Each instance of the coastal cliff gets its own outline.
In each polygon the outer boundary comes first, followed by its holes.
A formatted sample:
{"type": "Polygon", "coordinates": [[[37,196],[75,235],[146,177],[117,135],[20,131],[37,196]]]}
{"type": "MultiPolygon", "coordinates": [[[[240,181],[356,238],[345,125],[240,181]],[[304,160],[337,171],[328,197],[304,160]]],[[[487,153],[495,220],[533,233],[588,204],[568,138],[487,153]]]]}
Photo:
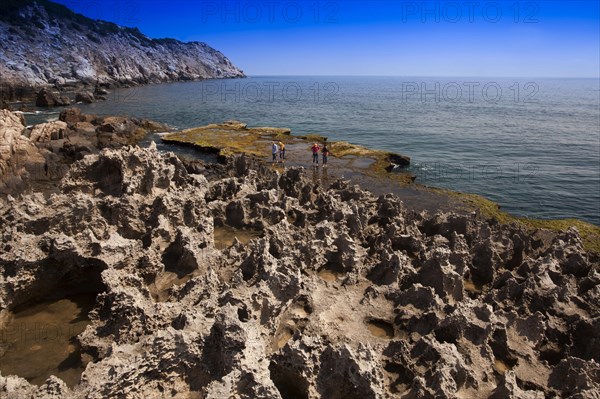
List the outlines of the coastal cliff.
{"type": "Polygon", "coordinates": [[[127,28],[108,22],[90,19],[75,13],[66,7],[46,0],[3,0],[0,6],[0,83],[6,98],[19,90],[52,86],[61,89],[70,87],[100,85],[107,86],[138,85],[143,84],[216,78],[236,78],[245,76],[243,72],[235,66],[220,52],[201,42],[184,43],[174,39],[150,39],[135,28],[127,28]]]}

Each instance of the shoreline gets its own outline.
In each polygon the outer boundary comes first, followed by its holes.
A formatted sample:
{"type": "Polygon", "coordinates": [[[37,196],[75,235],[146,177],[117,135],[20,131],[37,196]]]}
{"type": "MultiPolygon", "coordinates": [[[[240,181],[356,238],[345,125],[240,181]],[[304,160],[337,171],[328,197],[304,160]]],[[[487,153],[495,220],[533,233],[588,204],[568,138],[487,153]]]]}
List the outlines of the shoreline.
{"type": "MultiPolygon", "coordinates": [[[[162,131],[161,142],[171,145],[185,146],[216,157],[217,161],[224,162],[230,155],[244,153],[267,163],[270,139],[290,140],[287,166],[296,166],[305,167],[310,170],[310,154],[307,147],[309,143],[316,141],[320,143],[327,142],[332,144],[330,162],[326,182],[332,182],[336,178],[348,179],[353,182],[377,195],[393,193],[401,197],[407,205],[418,211],[452,211],[465,213],[476,212],[485,218],[493,218],[502,223],[517,223],[532,231],[536,229],[547,229],[554,232],[563,231],[575,225],[581,233],[586,248],[600,254],[600,226],[580,219],[538,219],[514,215],[504,211],[500,205],[482,195],[462,192],[449,189],[421,184],[410,173],[402,172],[402,167],[395,169],[401,172],[387,170],[394,164],[393,160],[410,164],[410,158],[383,150],[375,150],[341,141],[331,142],[321,134],[294,135],[289,128],[263,127],[249,127],[245,124],[237,121],[229,121],[232,123],[214,124],[181,130],[159,128],[148,130],[148,134],[154,131],[162,131]],[[220,141],[219,137],[199,137],[195,139],[193,135],[211,129],[225,129],[233,134],[230,141],[220,141]],[[289,160],[290,155],[304,151],[304,156],[289,160]],[[236,132],[251,135],[235,139],[236,132]]],[[[99,119],[122,118],[136,120],[136,117],[123,117],[103,116],[99,119]]],[[[138,136],[132,143],[143,141],[145,137],[138,136]]],[[[44,123],[27,126],[30,130],[44,123]]],[[[12,111],[16,114],[23,116],[23,111],[12,111]]],[[[61,112],[67,112],[72,108],[63,108],[61,112]]],[[[39,189],[49,189],[43,183],[39,189]]]]}
{"type": "MultiPolygon", "coordinates": [[[[342,142],[329,142],[328,138],[319,134],[296,136],[288,128],[275,128],[249,127],[240,121],[230,121],[219,124],[212,124],[173,132],[160,137],[164,143],[187,146],[203,152],[215,154],[223,158],[229,155],[243,153],[268,164],[269,140],[290,139],[297,149],[314,141],[331,144],[332,158],[339,159],[348,156],[356,156],[360,158],[375,159],[376,168],[357,168],[347,165],[335,165],[329,168],[330,173],[344,176],[344,170],[351,172],[350,180],[355,181],[363,188],[378,194],[385,194],[385,189],[400,196],[412,194],[416,199],[409,199],[407,205],[416,204],[428,197],[439,196],[449,199],[450,205],[444,210],[460,211],[464,206],[467,212],[477,211],[487,218],[494,218],[504,224],[517,223],[526,227],[531,231],[538,229],[546,229],[556,232],[566,230],[571,227],[576,227],[582,235],[586,248],[600,254],[600,226],[583,220],[574,218],[554,219],[539,219],[514,215],[502,210],[501,205],[481,195],[456,191],[449,189],[421,184],[410,174],[391,172],[385,169],[392,163],[388,160],[390,155],[403,156],[385,151],[369,149],[363,146],[342,142]],[[204,134],[212,129],[233,133],[221,139],[204,134]],[[280,129],[286,133],[278,132],[269,136],[269,130],[280,129]],[[341,152],[336,150],[336,144],[346,147],[341,152]],[[365,177],[375,179],[376,183],[365,181],[365,177]],[[357,178],[356,172],[364,174],[363,179],[357,178]]],[[[310,170],[310,154],[307,146],[304,163],[296,159],[285,166],[304,166],[310,170]]],[[[430,207],[428,211],[436,211],[430,207]]]]}
{"type": "Polygon", "coordinates": [[[60,108],[67,108],[76,106],[80,103],[75,101],[77,94],[86,93],[91,93],[97,96],[91,103],[106,101],[106,97],[116,90],[159,85],[180,83],[201,82],[215,80],[238,79],[249,79],[247,75],[242,76],[214,77],[210,78],[190,79],[168,80],[144,83],[130,82],[94,83],[87,83],[82,81],[75,84],[69,84],[61,85],[49,84],[45,86],[29,86],[0,81],[0,109],[5,109],[10,111],[29,112],[37,108],[50,110],[60,108]],[[36,105],[36,98],[43,89],[49,91],[58,98],[65,97],[71,101],[69,104],[42,105],[36,105]],[[98,93],[95,92],[98,87],[101,91],[98,93]],[[18,109],[13,107],[18,105],[18,109]]]}
{"type": "Polygon", "coordinates": [[[36,86],[29,86],[0,81],[0,109],[6,109],[12,112],[32,112],[35,108],[49,110],[60,108],[68,108],[80,104],[76,100],[78,94],[90,93],[96,95],[90,103],[106,101],[105,97],[115,90],[166,84],[197,82],[216,80],[239,79],[246,79],[250,77],[245,76],[216,77],[193,79],[167,80],[146,83],[128,82],[96,83],[91,83],[79,82],[75,84],[36,86]],[[58,98],[65,97],[71,102],[67,104],[58,104],[41,106],[36,104],[36,98],[42,90],[46,90],[58,98]],[[100,91],[96,92],[99,87],[100,91]]]}

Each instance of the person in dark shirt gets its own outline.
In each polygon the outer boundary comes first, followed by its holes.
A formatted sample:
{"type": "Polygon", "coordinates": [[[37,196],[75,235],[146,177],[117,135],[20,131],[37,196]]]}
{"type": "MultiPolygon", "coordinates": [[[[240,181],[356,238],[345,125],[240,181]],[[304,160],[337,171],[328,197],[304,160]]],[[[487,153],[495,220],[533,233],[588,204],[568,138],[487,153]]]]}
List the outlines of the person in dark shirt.
{"type": "Polygon", "coordinates": [[[328,162],[328,158],[330,154],[330,152],[327,146],[327,144],[324,144],[322,150],[321,148],[322,156],[323,167],[326,167],[328,162]]]}

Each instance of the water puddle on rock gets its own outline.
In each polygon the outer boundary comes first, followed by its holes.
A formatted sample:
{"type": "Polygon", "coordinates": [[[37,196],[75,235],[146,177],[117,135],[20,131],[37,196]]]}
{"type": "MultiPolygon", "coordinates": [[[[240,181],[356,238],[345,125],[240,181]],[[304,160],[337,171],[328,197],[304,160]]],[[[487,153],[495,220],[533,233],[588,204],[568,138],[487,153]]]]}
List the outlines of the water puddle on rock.
{"type": "Polygon", "coordinates": [[[249,243],[252,239],[260,237],[262,233],[256,230],[240,229],[236,229],[226,225],[221,226],[214,226],[214,237],[215,247],[220,250],[226,249],[232,245],[236,237],[241,243],[245,245],[249,243]]]}
{"type": "Polygon", "coordinates": [[[42,303],[23,309],[18,309],[7,317],[6,321],[0,327],[0,370],[3,376],[14,375],[27,379],[31,384],[42,385],[50,375],[55,375],[65,381],[68,386],[72,387],[78,384],[85,365],[82,363],[79,345],[75,337],[84,331],[89,322],[88,313],[92,309],[96,294],[82,294],[50,302],[42,303]]]}
{"type": "Polygon", "coordinates": [[[317,272],[318,276],[325,281],[330,282],[335,282],[344,275],[343,268],[339,265],[331,263],[327,263],[327,264],[320,268],[317,272]]]}
{"type": "Polygon", "coordinates": [[[339,278],[338,274],[330,270],[326,269],[321,269],[317,273],[320,278],[328,282],[334,282],[339,278]]]}
{"type": "Polygon", "coordinates": [[[394,330],[393,325],[388,322],[381,320],[376,319],[366,320],[366,324],[368,329],[372,335],[379,338],[390,339],[394,338],[394,330]]]}

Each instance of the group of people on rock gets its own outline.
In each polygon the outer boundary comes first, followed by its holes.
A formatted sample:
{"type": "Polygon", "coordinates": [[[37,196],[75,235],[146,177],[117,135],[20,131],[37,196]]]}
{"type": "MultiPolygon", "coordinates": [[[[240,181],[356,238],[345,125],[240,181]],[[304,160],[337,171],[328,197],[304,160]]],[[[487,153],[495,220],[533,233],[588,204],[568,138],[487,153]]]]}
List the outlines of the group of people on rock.
{"type": "Polygon", "coordinates": [[[311,149],[313,156],[313,166],[319,166],[319,159],[318,155],[319,151],[321,151],[322,157],[322,161],[323,167],[326,167],[328,163],[328,157],[330,154],[327,144],[323,144],[323,145],[322,149],[317,143],[313,143],[311,149]]]}
{"type": "Polygon", "coordinates": [[[279,162],[283,162],[285,159],[285,145],[286,144],[281,141],[280,140],[277,144],[274,140],[272,143],[272,159],[273,163],[277,162],[277,158],[279,155],[279,162]]]}
{"type": "MultiPolygon", "coordinates": [[[[319,167],[319,151],[321,152],[322,158],[322,163],[323,167],[327,166],[330,153],[326,143],[324,143],[322,148],[318,143],[314,143],[311,147],[312,156],[312,160],[313,166],[319,167]]],[[[285,161],[285,144],[281,141],[277,142],[273,141],[272,144],[272,161],[273,163],[285,161]]]]}

